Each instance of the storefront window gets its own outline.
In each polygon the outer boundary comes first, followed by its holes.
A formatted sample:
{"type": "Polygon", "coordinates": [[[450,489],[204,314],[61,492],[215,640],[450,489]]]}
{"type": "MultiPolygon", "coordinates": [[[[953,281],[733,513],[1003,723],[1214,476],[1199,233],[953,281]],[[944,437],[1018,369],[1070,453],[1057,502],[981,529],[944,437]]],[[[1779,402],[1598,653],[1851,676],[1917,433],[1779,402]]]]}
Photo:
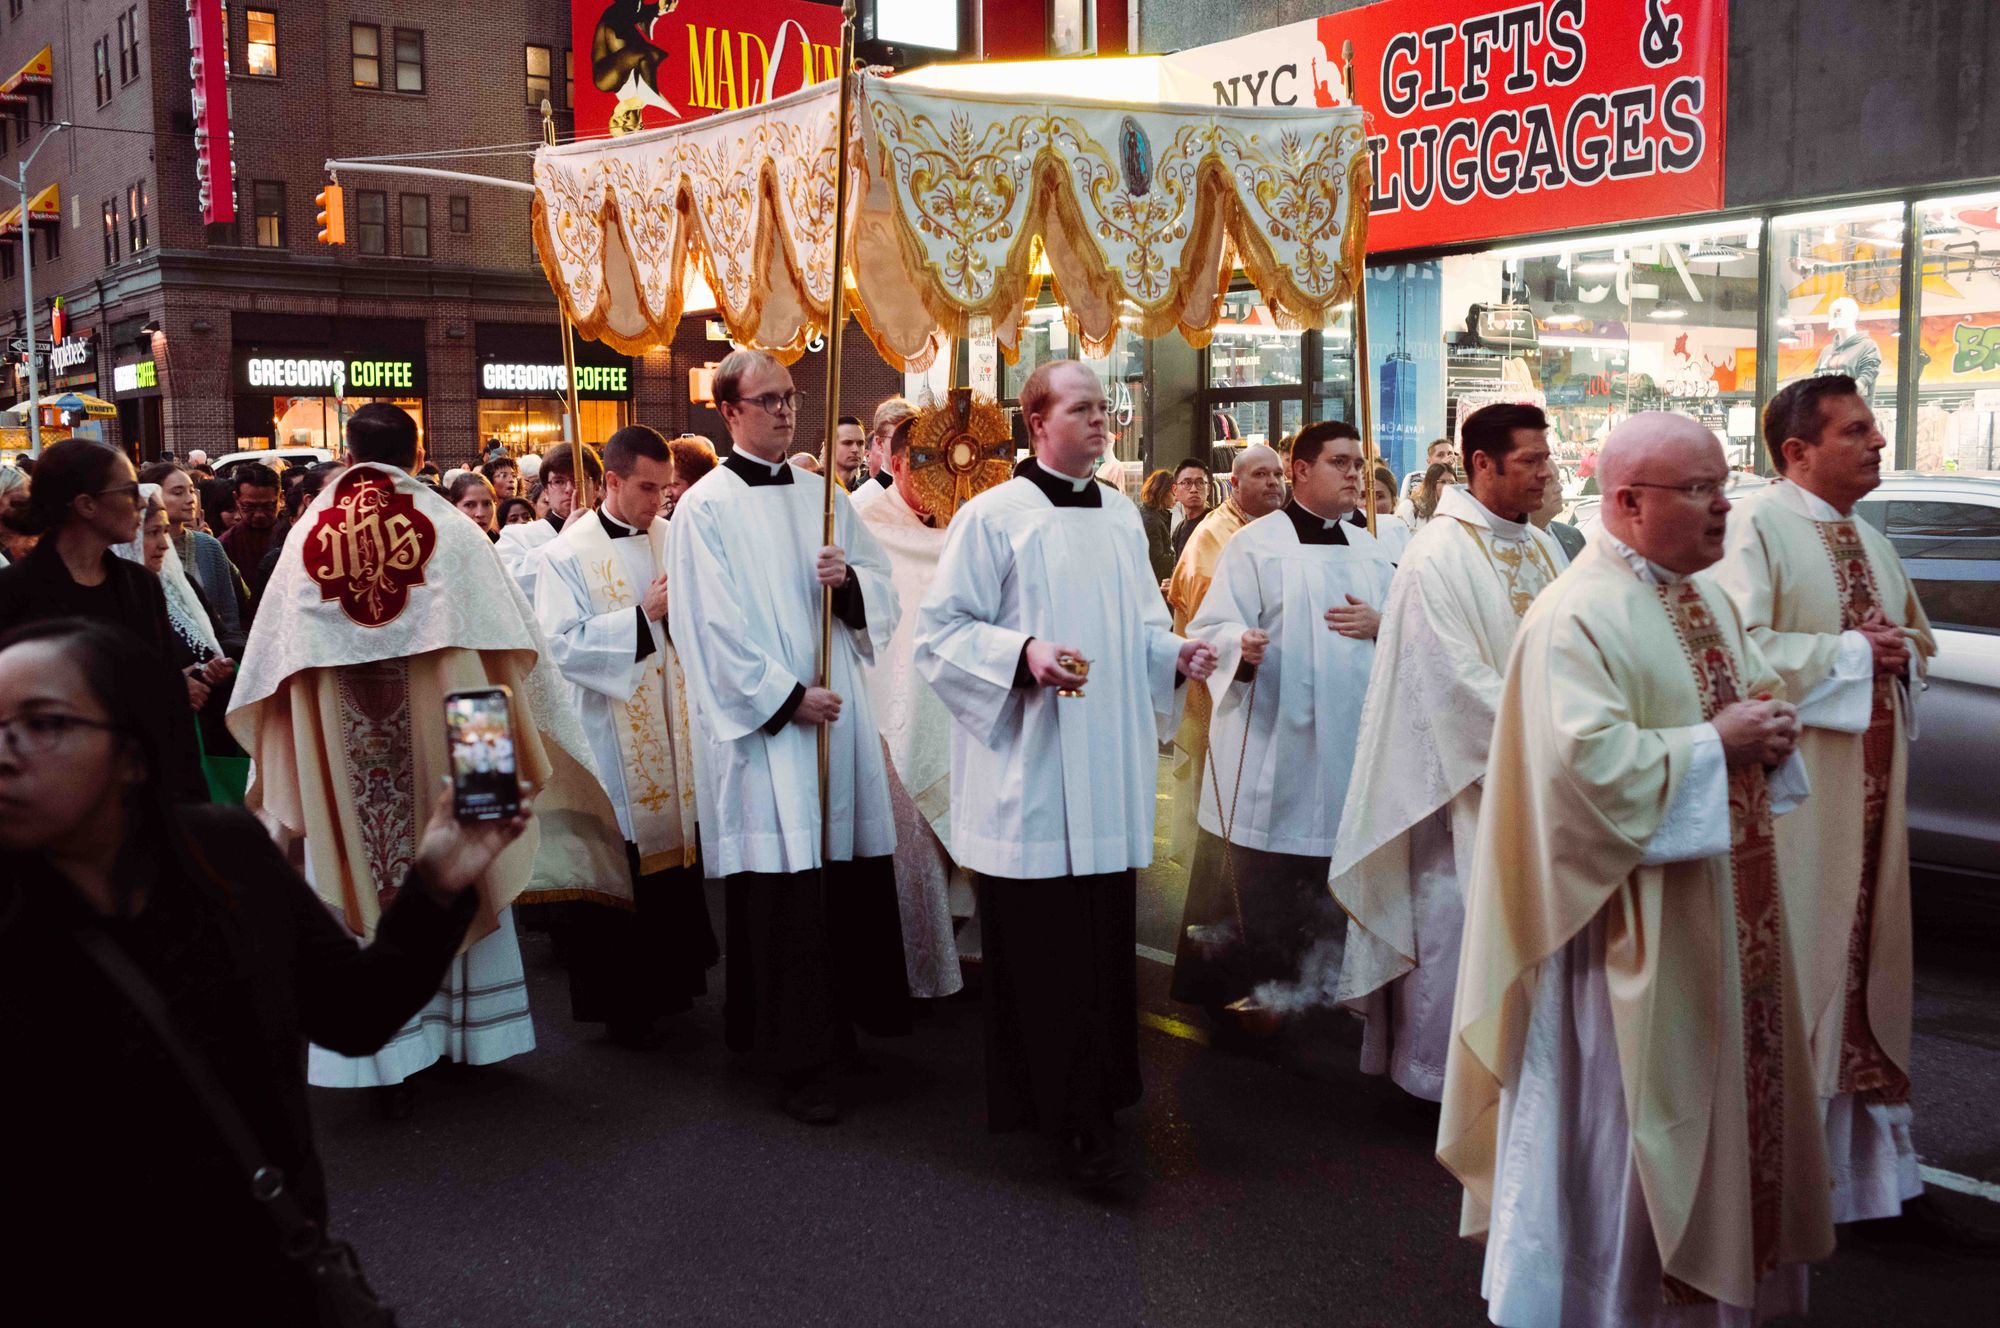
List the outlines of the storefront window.
{"type": "Polygon", "coordinates": [[[1855,378],[1886,436],[1896,438],[1904,221],[1900,202],[1777,218],[1772,225],[1774,284],[1767,296],[1771,313],[1776,387],[1815,373],[1847,373],[1855,378]]]}
{"type": "Polygon", "coordinates": [[[1282,327],[1254,289],[1247,287],[1229,292],[1205,357],[1212,469],[1226,470],[1235,450],[1258,443],[1279,447],[1307,422],[1325,419],[1354,419],[1355,407],[1351,313],[1343,309],[1334,326],[1323,332],[1282,327]]]}
{"type": "Polygon", "coordinates": [[[268,439],[238,440],[242,448],[322,448],[338,453],[342,449],[346,422],[360,406],[377,401],[388,402],[408,412],[417,423],[420,445],[423,440],[425,421],[423,400],[417,398],[383,397],[277,397],[272,399],[273,431],[268,439]]]}
{"type": "MultiPolygon", "coordinates": [[[[1113,437],[1109,455],[1128,464],[1127,472],[1134,472],[1143,455],[1143,441],[1146,424],[1144,394],[1145,342],[1123,325],[1115,335],[1110,352],[1104,357],[1081,356],[1076,341],[1058,308],[1045,292],[1044,301],[1031,311],[1021,334],[1019,359],[1011,366],[1002,361],[1000,383],[1003,401],[1011,406],[1018,402],[1020,390],[1035,368],[1050,360],[1078,358],[1101,379],[1109,403],[1113,437]]],[[[1128,307],[1126,320],[1137,313],[1128,307]]]]}
{"type": "Polygon", "coordinates": [[[2000,192],[1978,196],[1930,201],[1916,206],[1916,222],[1921,242],[1921,279],[1918,290],[1920,343],[1912,369],[1918,379],[1912,462],[1923,473],[2000,470],[2000,358],[2000,228],[2000,192]]]}
{"type": "MultiPolygon", "coordinates": [[[[482,399],[479,403],[479,439],[497,438],[510,455],[541,451],[563,440],[564,402],[552,397],[482,399]]],[[[630,405],[624,401],[580,400],[579,405],[579,426],[584,440],[600,447],[610,434],[630,422],[630,405]]]]}
{"type": "Polygon", "coordinates": [[[1748,465],[1754,454],[1760,224],[1740,223],[1591,239],[1443,259],[1442,281],[1447,429],[1455,437],[1460,420],[1481,406],[1502,400],[1540,404],[1551,418],[1551,441],[1569,491],[1582,487],[1606,433],[1627,415],[1644,410],[1673,410],[1697,417],[1722,439],[1733,464],[1748,465]]]}

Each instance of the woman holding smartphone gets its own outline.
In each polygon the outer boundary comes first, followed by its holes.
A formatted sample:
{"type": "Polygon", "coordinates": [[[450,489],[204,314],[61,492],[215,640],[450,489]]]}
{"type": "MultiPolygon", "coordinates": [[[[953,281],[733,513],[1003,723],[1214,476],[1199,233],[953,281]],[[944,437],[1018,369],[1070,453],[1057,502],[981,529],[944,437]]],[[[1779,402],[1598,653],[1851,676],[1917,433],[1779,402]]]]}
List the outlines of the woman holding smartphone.
{"type": "Polygon", "coordinates": [[[237,808],[175,806],[165,779],[172,741],[163,717],[184,706],[179,676],[120,630],[74,619],[36,623],[0,639],[0,1028],[24,1092],[0,1094],[0,1128],[35,1145],[15,1151],[4,1192],[17,1268],[8,1303],[21,1322],[131,1322],[165,1304],[199,1305],[209,1323],[312,1321],[307,1289],[209,1116],[137,1007],[91,956],[90,944],[107,939],[158,992],[172,1028],[211,1072],[308,1215],[324,1225],[327,1201],[309,1119],[305,1072],[306,1039],[358,1056],[375,1050],[433,995],[477,908],[473,884],[530,823],[530,807],[504,821],[458,822],[442,789],[434,800],[410,871],[371,945],[360,947],[284,860],[255,818],[237,808]]]}

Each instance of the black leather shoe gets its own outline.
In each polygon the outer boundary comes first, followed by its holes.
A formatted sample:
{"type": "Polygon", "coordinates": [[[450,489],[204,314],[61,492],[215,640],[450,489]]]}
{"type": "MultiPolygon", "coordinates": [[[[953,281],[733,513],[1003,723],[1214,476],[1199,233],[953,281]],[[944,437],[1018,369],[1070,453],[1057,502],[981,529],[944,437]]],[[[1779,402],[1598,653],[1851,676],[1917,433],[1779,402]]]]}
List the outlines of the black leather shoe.
{"type": "Polygon", "coordinates": [[[817,1076],[804,1083],[788,1088],[781,1099],[780,1104],[785,1113],[800,1122],[815,1125],[830,1125],[838,1122],[839,1109],[832,1082],[827,1077],[817,1076]]]}
{"type": "Polygon", "coordinates": [[[1898,1216],[1848,1224],[1847,1228],[1856,1238],[1873,1244],[1920,1248],[1939,1252],[1988,1258],[2000,1257],[2000,1232],[1981,1228],[1963,1220],[1926,1193],[1905,1202],[1898,1216]]]}
{"type": "Polygon", "coordinates": [[[656,1020],[611,1023],[607,1026],[610,1040],[616,1045],[635,1051],[652,1051],[662,1047],[667,1034],[656,1020]]]}
{"type": "Polygon", "coordinates": [[[413,1115],[417,1093],[417,1086],[407,1080],[396,1084],[375,1086],[370,1092],[378,1116],[385,1121],[407,1120],[413,1115]]]}
{"type": "Polygon", "coordinates": [[[1063,1143],[1061,1154],[1062,1169],[1066,1178],[1079,1193],[1099,1196],[1129,1175],[1129,1168],[1118,1158],[1108,1134],[1094,1133],[1073,1135],[1063,1143]]]}

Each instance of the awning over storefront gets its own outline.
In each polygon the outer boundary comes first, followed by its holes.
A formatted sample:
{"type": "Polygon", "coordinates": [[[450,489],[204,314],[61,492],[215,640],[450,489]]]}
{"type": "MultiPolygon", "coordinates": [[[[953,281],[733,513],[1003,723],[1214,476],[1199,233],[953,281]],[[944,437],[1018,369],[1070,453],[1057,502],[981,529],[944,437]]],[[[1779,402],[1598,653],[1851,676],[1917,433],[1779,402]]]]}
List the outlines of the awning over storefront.
{"type": "Polygon", "coordinates": [[[25,102],[31,90],[52,88],[53,82],[52,46],[45,45],[19,70],[0,83],[0,102],[11,103],[25,102]]]}
{"type": "MultiPolygon", "coordinates": [[[[30,223],[61,224],[61,211],[59,185],[52,183],[30,200],[27,206],[27,218],[30,223]]],[[[10,237],[18,233],[21,227],[22,209],[17,206],[0,215],[0,238],[10,237]]]]}
{"type": "MultiPolygon", "coordinates": [[[[1355,291],[1368,189],[1362,113],[1354,108],[1237,108],[1161,103],[1156,68],[1142,60],[1118,62],[1120,103],[1075,92],[1079,80],[1099,88],[1088,62],[1063,62],[1051,85],[1040,65],[931,69],[892,79],[862,76],[856,113],[848,271],[849,307],[887,360],[914,369],[929,364],[940,332],[959,337],[985,319],[1010,361],[1039,286],[1042,255],[1085,347],[1109,345],[1122,326],[1144,337],[1179,331],[1198,346],[1211,336],[1232,271],[1243,268],[1286,327],[1327,327],[1355,291]]],[[[712,287],[731,338],[794,357],[825,327],[830,305],[838,83],[829,82],[766,104],[681,127],[547,148],[536,154],[535,236],[546,276],[581,333],[631,354],[669,344],[686,305],[686,276],[698,271],[712,287]]]]}

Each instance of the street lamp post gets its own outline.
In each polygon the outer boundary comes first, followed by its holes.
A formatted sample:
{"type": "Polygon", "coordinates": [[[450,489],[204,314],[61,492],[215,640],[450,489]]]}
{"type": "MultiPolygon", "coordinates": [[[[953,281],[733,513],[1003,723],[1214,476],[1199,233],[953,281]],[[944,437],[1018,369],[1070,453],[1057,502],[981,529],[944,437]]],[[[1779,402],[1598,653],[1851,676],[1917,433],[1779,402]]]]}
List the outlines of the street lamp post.
{"type": "Polygon", "coordinates": [[[70,121],[51,124],[41,138],[20,164],[13,184],[20,196],[22,255],[28,376],[28,407],[30,455],[38,457],[41,451],[41,434],[39,420],[39,379],[36,350],[31,223],[28,214],[29,200],[27,172],[34,159],[55,134],[71,127],[70,121]]]}

